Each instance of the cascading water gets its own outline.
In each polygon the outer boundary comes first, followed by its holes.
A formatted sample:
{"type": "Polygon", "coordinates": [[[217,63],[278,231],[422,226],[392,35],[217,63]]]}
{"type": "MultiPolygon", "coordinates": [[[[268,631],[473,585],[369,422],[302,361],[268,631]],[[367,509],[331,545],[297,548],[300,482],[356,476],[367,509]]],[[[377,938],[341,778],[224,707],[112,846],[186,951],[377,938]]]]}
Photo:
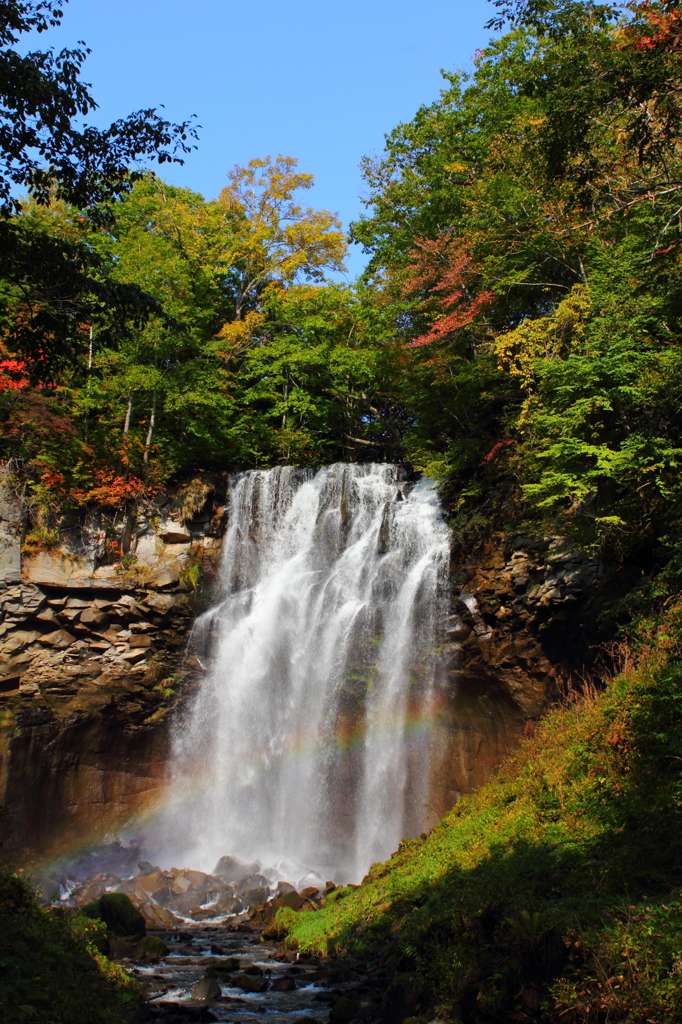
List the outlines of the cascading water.
{"type": "Polygon", "coordinates": [[[435,627],[444,614],[449,539],[433,484],[425,480],[410,483],[401,467],[386,465],[336,465],[314,472],[288,467],[243,473],[231,480],[228,529],[224,541],[220,572],[221,601],[194,626],[193,645],[210,668],[201,689],[174,735],[172,804],[165,821],[163,841],[168,857],[210,869],[223,853],[281,868],[283,876],[310,869],[338,880],[359,880],[371,862],[387,857],[405,836],[421,832],[427,817],[430,753],[429,733],[438,663],[435,627]]]}

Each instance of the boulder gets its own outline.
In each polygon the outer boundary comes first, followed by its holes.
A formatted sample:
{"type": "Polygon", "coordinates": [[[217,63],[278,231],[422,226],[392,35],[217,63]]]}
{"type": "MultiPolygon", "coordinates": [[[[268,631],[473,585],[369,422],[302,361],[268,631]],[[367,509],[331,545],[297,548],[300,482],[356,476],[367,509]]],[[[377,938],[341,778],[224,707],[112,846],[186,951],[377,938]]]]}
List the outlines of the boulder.
{"type": "Polygon", "coordinates": [[[289,883],[284,881],[280,881],[277,886],[275,891],[277,895],[282,895],[286,893],[296,891],[294,886],[289,883]]]}
{"type": "Polygon", "coordinates": [[[257,888],[247,889],[241,894],[243,899],[249,906],[253,906],[266,903],[270,896],[270,890],[266,887],[255,887],[257,888]]]}
{"type": "Polygon", "coordinates": [[[258,887],[264,887],[269,889],[269,879],[265,876],[259,873],[253,873],[243,878],[240,884],[241,890],[252,889],[258,887]]]}
{"type": "Polygon", "coordinates": [[[300,895],[305,899],[315,899],[319,898],[320,893],[320,889],[316,886],[308,886],[301,890],[300,895]]]}
{"type": "Polygon", "coordinates": [[[102,920],[112,934],[120,936],[144,936],[146,932],[145,920],[141,913],[137,910],[127,895],[119,892],[115,893],[106,893],[83,908],[83,913],[90,918],[102,920]]]}
{"type": "Polygon", "coordinates": [[[215,977],[206,977],[201,979],[192,986],[191,993],[192,999],[205,1002],[215,1000],[221,996],[221,988],[219,983],[215,977]]]}
{"type": "Polygon", "coordinates": [[[137,648],[127,651],[120,655],[121,659],[130,663],[137,663],[146,657],[149,652],[146,648],[137,648]]]}
{"type": "Polygon", "coordinates": [[[186,893],[190,888],[192,884],[188,878],[183,875],[178,875],[174,877],[170,887],[172,892],[177,895],[186,893]]]}
{"type": "Polygon", "coordinates": [[[151,894],[160,889],[166,885],[167,880],[160,870],[155,870],[147,874],[139,875],[134,879],[137,889],[142,889],[151,894]]]}
{"type": "Polygon", "coordinates": [[[8,635],[2,644],[2,653],[10,653],[37,641],[42,639],[42,634],[37,631],[32,631],[18,630],[8,635]]]}
{"type": "Polygon", "coordinates": [[[152,638],[147,635],[143,634],[141,635],[135,635],[130,638],[129,642],[130,648],[150,648],[153,644],[152,638]]]}
{"type": "Polygon", "coordinates": [[[226,957],[219,959],[215,957],[201,959],[200,964],[207,967],[206,976],[213,976],[218,978],[227,977],[240,969],[240,962],[238,958],[234,957],[226,957]]]}
{"type": "Polygon", "coordinates": [[[255,993],[262,993],[268,989],[268,983],[267,979],[261,976],[257,976],[244,973],[237,976],[234,980],[235,985],[245,991],[255,993]]]}
{"type": "Polygon", "coordinates": [[[272,900],[272,905],[275,910],[285,907],[298,912],[303,902],[302,898],[294,889],[281,895],[272,900]]]}
{"type": "Polygon", "coordinates": [[[231,915],[243,912],[247,908],[244,900],[230,893],[227,893],[219,897],[215,905],[216,913],[222,915],[231,915]]]}
{"type": "Polygon", "coordinates": [[[213,870],[212,875],[220,878],[227,882],[238,882],[247,878],[257,872],[260,865],[256,863],[248,865],[243,864],[238,858],[227,855],[221,857],[216,866],[213,870]]]}
{"type": "Polygon", "coordinates": [[[161,615],[167,614],[178,602],[178,596],[169,594],[152,594],[146,595],[144,603],[154,611],[161,615]]]}
{"type": "Polygon", "coordinates": [[[60,620],[53,609],[48,607],[40,611],[36,616],[38,621],[57,627],[61,626],[60,620]]]}
{"type": "Polygon", "coordinates": [[[333,1005],[329,1014],[329,1021],[333,1024],[348,1024],[357,1018],[360,1007],[360,1003],[356,1000],[346,996],[341,996],[333,1005]]]}
{"type": "Polygon", "coordinates": [[[207,874],[203,872],[189,869],[191,870],[185,870],[184,875],[194,888],[204,888],[209,878],[207,874]]]}
{"type": "Polygon", "coordinates": [[[291,978],[278,978],[273,981],[271,986],[274,991],[291,991],[296,988],[295,981],[291,978]]]}
{"type": "Polygon", "coordinates": [[[159,936],[153,935],[148,935],[136,946],[136,956],[141,959],[158,960],[165,956],[169,953],[169,948],[165,942],[159,936]]]}

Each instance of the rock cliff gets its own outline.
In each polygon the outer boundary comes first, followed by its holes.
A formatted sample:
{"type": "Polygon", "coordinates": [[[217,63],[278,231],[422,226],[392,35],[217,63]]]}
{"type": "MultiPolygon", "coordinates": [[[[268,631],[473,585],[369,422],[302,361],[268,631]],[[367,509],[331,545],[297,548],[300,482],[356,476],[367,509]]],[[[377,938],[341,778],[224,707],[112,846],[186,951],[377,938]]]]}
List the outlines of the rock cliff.
{"type": "Polygon", "coordinates": [[[11,857],[51,854],[108,833],[151,802],[163,783],[168,754],[170,712],[177,714],[200,680],[204,666],[187,649],[192,623],[202,604],[201,581],[209,580],[219,549],[225,514],[219,488],[194,480],[194,500],[187,501],[187,488],[132,524],[111,522],[103,515],[60,535],[59,543],[44,551],[22,543],[17,513],[6,493],[0,507],[0,804],[7,810],[3,819],[3,852],[11,857]]]}
{"type": "Polygon", "coordinates": [[[439,817],[460,797],[488,781],[504,756],[559,696],[560,684],[569,677],[583,674],[593,664],[599,638],[596,614],[606,577],[605,566],[575,549],[567,539],[559,537],[530,538],[500,534],[471,551],[463,551],[453,540],[451,616],[443,625],[442,640],[448,656],[446,697],[441,701],[438,768],[434,775],[430,805],[439,817]]]}

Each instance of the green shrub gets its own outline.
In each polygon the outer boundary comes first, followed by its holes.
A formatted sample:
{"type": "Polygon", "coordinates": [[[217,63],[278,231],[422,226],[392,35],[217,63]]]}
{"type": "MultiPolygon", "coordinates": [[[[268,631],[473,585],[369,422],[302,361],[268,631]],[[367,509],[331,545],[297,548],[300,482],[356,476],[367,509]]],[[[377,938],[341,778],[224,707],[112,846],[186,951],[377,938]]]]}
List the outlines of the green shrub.
{"type": "Polygon", "coordinates": [[[52,915],[38,906],[28,885],[16,875],[0,872],[0,1019],[8,1024],[71,1024],[77,1021],[89,1024],[122,1024],[141,997],[139,986],[118,966],[109,962],[99,950],[106,938],[103,924],[78,913],[70,917],[52,915]]]}
{"type": "Polygon", "coordinates": [[[83,908],[83,913],[86,917],[103,921],[110,933],[119,936],[144,936],[146,931],[145,921],[142,915],[134,906],[127,895],[120,893],[106,893],[83,908]]]}

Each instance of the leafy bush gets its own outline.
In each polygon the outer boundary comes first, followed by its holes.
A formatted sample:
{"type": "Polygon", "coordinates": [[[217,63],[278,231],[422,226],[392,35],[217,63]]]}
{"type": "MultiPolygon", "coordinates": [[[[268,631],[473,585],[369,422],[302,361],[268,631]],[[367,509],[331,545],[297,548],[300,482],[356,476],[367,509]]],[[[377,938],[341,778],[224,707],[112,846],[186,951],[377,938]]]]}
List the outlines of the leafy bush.
{"type": "Polygon", "coordinates": [[[0,1017],[3,1021],[32,1024],[72,1024],[75,1020],[95,1024],[122,1024],[141,997],[139,986],[122,969],[108,961],[99,950],[106,938],[104,925],[81,914],[68,917],[55,916],[39,907],[29,886],[15,874],[0,873],[0,1017]]]}

